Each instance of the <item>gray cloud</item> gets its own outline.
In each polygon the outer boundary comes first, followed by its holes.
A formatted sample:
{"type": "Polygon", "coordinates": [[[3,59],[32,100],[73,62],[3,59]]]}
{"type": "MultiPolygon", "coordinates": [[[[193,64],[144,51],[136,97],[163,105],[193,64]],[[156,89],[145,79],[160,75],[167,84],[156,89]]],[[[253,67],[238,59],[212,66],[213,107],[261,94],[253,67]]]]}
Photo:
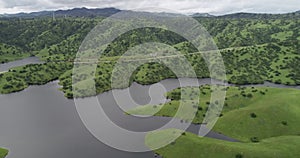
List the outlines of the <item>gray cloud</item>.
{"type": "Polygon", "coordinates": [[[165,8],[170,10],[174,10],[175,12],[188,13],[200,12],[201,13],[224,14],[236,12],[248,12],[271,13],[279,13],[290,12],[300,10],[300,0],[290,0],[286,1],[278,0],[216,0],[166,0],[163,1],[159,0],[0,0],[0,13],[6,13],[27,12],[43,10],[65,9],[77,7],[91,7],[95,8],[114,7],[122,9],[132,9],[150,7],[154,7],[165,8]]]}

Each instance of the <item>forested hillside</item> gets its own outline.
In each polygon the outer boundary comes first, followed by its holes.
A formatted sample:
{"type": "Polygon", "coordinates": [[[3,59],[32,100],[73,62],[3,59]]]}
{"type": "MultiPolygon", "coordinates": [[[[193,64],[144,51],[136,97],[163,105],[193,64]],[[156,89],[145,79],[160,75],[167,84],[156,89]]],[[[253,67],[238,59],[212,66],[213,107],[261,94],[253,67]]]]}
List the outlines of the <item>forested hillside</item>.
{"type": "MultiPolygon", "coordinates": [[[[223,56],[226,68],[227,78],[229,82],[238,84],[261,83],[265,81],[290,85],[300,85],[300,70],[298,66],[300,63],[300,19],[300,14],[296,13],[277,15],[243,14],[237,14],[218,17],[200,17],[196,18],[208,31],[214,39],[223,56]]],[[[1,57],[0,62],[3,63],[31,56],[38,56],[47,63],[41,64],[29,65],[13,69],[6,73],[0,74],[0,93],[9,93],[22,90],[30,85],[40,84],[44,84],[50,81],[59,79],[65,93],[67,97],[73,97],[72,88],[72,80],[71,75],[74,58],[81,43],[90,30],[102,20],[102,17],[90,18],[62,17],[54,19],[45,17],[46,18],[4,18],[0,20],[0,51],[1,57]]],[[[118,58],[128,49],[144,42],[160,42],[168,44],[183,52],[192,64],[199,78],[210,77],[201,54],[195,54],[195,49],[181,37],[168,31],[154,28],[146,28],[144,29],[134,30],[123,35],[110,44],[105,52],[105,56],[102,60],[110,62],[100,62],[96,74],[96,78],[97,94],[111,89],[110,80],[112,69],[118,58]]],[[[132,77],[132,81],[144,84],[154,83],[167,78],[174,78],[175,76],[172,72],[163,66],[156,63],[151,63],[141,66],[132,77]]],[[[93,95],[83,89],[78,96],[82,96],[93,95]]]]}

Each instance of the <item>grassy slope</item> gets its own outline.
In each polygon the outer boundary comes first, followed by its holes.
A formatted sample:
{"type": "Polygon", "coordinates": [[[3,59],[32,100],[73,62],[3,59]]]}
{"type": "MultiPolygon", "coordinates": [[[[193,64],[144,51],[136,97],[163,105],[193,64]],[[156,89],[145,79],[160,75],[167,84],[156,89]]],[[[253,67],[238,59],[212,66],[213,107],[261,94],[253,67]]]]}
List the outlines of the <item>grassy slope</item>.
{"type": "MultiPolygon", "coordinates": [[[[226,106],[224,106],[223,115],[218,121],[213,130],[242,141],[244,143],[232,143],[206,138],[202,139],[190,134],[182,137],[176,141],[176,145],[170,145],[165,148],[156,151],[165,157],[180,158],[187,154],[191,155],[191,157],[233,157],[240,152],[247,157],[294,157],[300,153],[296,149],[300,147],[300,125],[299,127],[300,118],[299,114],[300,110],[299,97],[300,91],[296,89],[264,88],[255,88],[239,89],[235,87],[231,87],[228,91],[227,96],[226,106]],[[242,90],[246,92],[242,94],[247,94],[251,93],[254,97],[246,98],[241,94],[242,90]],[[251,139],[256,138],[260,143],[252,143],[251,139]],[[195,146],[200,149],[195,151],[195,146]],[[250,115],[255,113],[256,117],[250,115]]],[[[164,116],[173,116],[178,106],[178,100],[173,100],[164,107],[158,106],[155,108],[151,105],[134,109],[128,113],[142,115],[154,113],[154,109],[162,109],[155,115],[164,116]]],[[[157,136],[148,137],[147,142],[150,147],[152,142],[156,142],[163,136],[155,135],[157,136]]],[[[201,94],[202,100],[199,107],[206,107],[205,103],[210,95],[205,95],[201,94]]],[[[199,123],[203,120],[201,117],[204,111],[199,111],[200,117],[195,119],[193,123],[199,123]]],[[[168,94],[169,97],[174,97],[178,89],[168,94]]],[[[191,88],[187,88],[185,91],[191,90],[191,88]]]]}
{"type": "MultiPolygon", "coordinates": [[[[225,104],[222,114],[214,128],[214,130],[248,143],[252,137],[256,137],[259,139],[274,137],[284,135],[300,135],[300,125],[299,127],[300,118],[299,114],[300,110],[299,98],[300,91],[295,89],[265,88],[252,88],[240,89],[236,87],[230,87],[227,93],[225,104]],[[252,112],[256,115],[256,118],[251,117],[252,112]],[[252,94],[252,97],[247,97],[248,94],[252,94]],[[242,95],[246,93],[246,97],[242,95]]],[[[170,117],[174,116],[177,111],[179,105],[179,101],[175,99],[165,105],[148,105],[131,110],[127,113],[137,115],[145,115],[154,114],[157,116],[166,116],[170,117]]],[[[204,114],[206,113],[207,103],[210,98],[210,94],[205,95],[201,93],[200,98],[200,103],[198,113],[192,123],[202,123],[204,114]]],[[[180,89],[177,89],[167,95],[172,98],[174,94],[178,93],[180,89]]],[[[185,92],[191,91],[191,88],[186,88],[185,92]]],[[[187,101],[186,103],[190,104],[192,103],[187,101]]],[[[201,90],[206,92],[209,90],[201,90]]]]}
{"type": "MultiPolygon", "coordinates": [[[[236,157],[259,158],[283,158],[281,157],[290,158],[295,157],[295,155],[299,155],[300,153],[298,149],[300,145],[300,136],[283,136],[265,139],[258,143],[236,143],[219,140],[208,138],[202,138],[190,133],[186,133],[186,135],[181,136],[172,144],[155,151],[165,158],[186,158],[187,155],[192,158],[205,158],[209,157],[218,158],[232,158],[236,157]]],[[[146,144],[151,147],[161,140],[160,138],[173,134],[173,130],[167,130],[148,134],[146,140],[146,144]]],[[[177,133],[181,131],[176,130],[177,133]]]]}
{"type": "MultiPolygon", "coordinates": [[[[244,88],[232,87],[228,87],[225,104],[223,108],[223,114],[226,114],[226,112],[236,109],[242,108],[266,96],[261,93],[266,93],[268,90],[268,88],[244,88]],[[247,97],[250,93],[252,97],[247,97]]],[[[181,93],[181,89],[179,88],[167,93],[167,98],[171,99],[171,102],[167,103],[164,105],[150,105],[139,107],[135,109],[128,111],[129,114],[147,115],[150,113],[157,112],[156,115],[159,116],[174,116],[178,108],[180,102],[178,97],[181,93]]],[[[206,109],[210,103],[210,87],[206,86],[202,86],[200,89],[201,93],[200,94],[200,105],[195,105],[198,109],[198,113],[193,123],[202,123],[203,119],[203,114],[206,114],[206,109]]],[[[182,92],[187,95],[192,92],[194,88],[183,88],[182,92]]],[[[189,100],[189,98],[186,98],[186,104],[190,104],[192,101],[189,100]]]]}
{"type": "Polygon", "coordinates": [[[1,149],[0,147],[0,158],[5,158],[8,153],[8,150],[4,149],[1,149]]]}
{"type": "Polygon", "coordinates": [[[224,116],[219,119],[214,129],[215,130],[221,132],[226,135],[239,139],[243,141],[250,141],[249,139],[253,137],[260,139],[279,136],[284,135],[300,135],[300,128],[299,124],[300,120],[300,108],[299,99],[300,91],[292,89],[269,89],[266,96],[260,98],[248,104],[248,106],[244,108],[234,110],[224,114],[224,116]],[[258,116],[255,118],[250,117],[251,113],[254,113],[258,116]]]}

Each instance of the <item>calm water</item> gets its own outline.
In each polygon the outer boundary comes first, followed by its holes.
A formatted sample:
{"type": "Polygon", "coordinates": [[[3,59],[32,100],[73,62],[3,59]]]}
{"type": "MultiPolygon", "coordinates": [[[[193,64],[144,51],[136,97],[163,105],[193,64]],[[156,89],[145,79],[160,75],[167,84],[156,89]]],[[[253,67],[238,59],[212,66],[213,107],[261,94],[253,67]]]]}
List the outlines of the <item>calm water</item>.
{"type": "Polygon", "coordinates": [[[28,58],[27,58],[20,60],[15,61],[3,64],[0,64],[0,73],[6,71],[7,71],[11,68],[25,65],[30,64],[35,64],[44,63],[38,59],[40,58],[34,57],[30,57],[28,58]]]}
{"type": "Polygon", "coordinates": [[[131,153],[119,151],[111,148],[103,144],[93,137],[85,128],[78,115],[74,104],[72,100],[67,100],[62,93],[57,90],[57,83],[54,82],[43,86],[38,86],[31,87],[22,92],[13,94],[0,96],[1,103],[0,104],[0,146],[3,147],[8,148],[10,151],[8,158],[75,158],[103,158],[101,157],[110,158],[139,158],[143,157],[147,158],[154,157],[153,152],[143,153],[131,153]]]}

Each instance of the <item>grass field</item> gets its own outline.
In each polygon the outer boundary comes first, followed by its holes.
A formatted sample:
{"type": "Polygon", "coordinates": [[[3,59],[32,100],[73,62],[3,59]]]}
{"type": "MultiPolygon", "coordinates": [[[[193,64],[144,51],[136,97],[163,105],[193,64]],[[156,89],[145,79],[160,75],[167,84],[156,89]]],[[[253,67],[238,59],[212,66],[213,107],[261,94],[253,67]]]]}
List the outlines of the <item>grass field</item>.
{"type": "Polygon", "coordinates": [[[247,142],[251,141],[251,138],[257,138],[258,140],[267,138],[280,136],[285,135],[300,135],[300,124],[299,126],[300,118],[300,107],[299,100],[300,90],[288,89],[269,89],[265,96],[255,99],[251,102],[248,103],[246,107],[234,110],[224,113],[224,116],[219,119],[214,129],[214,130],[234,138],[247,142]]]}
{"type": "MultiPolygon", "coordinates": [[[[167,146],[155,151],[164,158],[186,158],[187,156],[191,158],[251,158],[293,158],[297,157],[300,153],[299,149],[300,143],[300,136],[282,136],[265,139],[258,143],[252,143],[230,142],[208,138],[203,138],[193,134],[187,133],[181,136],[174,142],[167,146]]],[[[177,134],[182,132],[178,130],[171,129],[169,130],[161,131],[153,133],[148,134],[146,139],[146,143],[150,148],[156,146],[157,142],[161,142],[163,137],[170,136],[170,134],[177,134]]]]}

